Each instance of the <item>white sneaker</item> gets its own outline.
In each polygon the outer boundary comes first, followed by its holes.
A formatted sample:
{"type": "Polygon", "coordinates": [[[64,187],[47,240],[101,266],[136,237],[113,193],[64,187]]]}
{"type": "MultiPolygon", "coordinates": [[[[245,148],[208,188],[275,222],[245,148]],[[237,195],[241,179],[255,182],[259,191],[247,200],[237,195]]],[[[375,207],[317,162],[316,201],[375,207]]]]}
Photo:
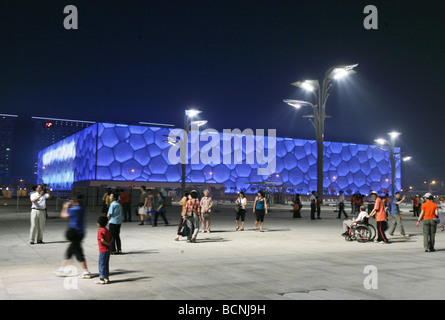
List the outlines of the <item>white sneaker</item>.
{"type": "Polygon", "coordinates": [[[90,279],[92,276],[90,272],[88,271],[84,271],[82,274],[78,275],[78,278],[83,279],[90,279]]]}
{"type": "Polygon", "coordinates": [[[67,272],[66,269],[62,268],[60,268],[52,272],[55,274],[60,277],[67,277],[71,275],[70,272],[67,272]]]}

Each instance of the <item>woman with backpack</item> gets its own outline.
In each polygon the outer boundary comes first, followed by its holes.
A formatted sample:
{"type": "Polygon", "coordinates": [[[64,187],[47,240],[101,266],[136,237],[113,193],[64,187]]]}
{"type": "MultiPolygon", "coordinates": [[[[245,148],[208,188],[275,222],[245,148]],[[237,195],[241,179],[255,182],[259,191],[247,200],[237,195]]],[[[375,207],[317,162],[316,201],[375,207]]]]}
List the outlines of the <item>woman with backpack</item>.
{"type": "Polygon", "coordinates": [[[293,218],[302,218],[301,215],[301,209],[302,207],[301,198],[300,194],[296,194],[295,200],[291,203],[293,203],[293,218]]]}
{"type": "Polygon", "coordinates": [[[201,221],[201,212],[200,203],[198,197],[197,191],[193,190],[190,194],[191,198],[187,201],[186,208],[185,216],[187,225],[189,228],[189,232],[187,238],[188,242],[196,242],[196,238],[198,234],[199,230],[199,225],[201,221]]]}

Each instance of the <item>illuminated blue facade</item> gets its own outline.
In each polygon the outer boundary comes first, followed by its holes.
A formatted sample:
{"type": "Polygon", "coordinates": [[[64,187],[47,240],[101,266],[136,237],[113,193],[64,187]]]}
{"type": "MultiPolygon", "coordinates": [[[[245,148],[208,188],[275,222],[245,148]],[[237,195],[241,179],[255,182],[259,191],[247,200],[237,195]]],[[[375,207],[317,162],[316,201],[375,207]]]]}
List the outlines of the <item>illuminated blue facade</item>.
{"type": "MultiPolygon", "coordinates": [[[[70,190],[74,182],[95,180],[112,181],[136,181],[181,183],[181,164],[170,164],[168,155],[171,147],[166,141],[171,129],[166,128],[97,123],[39,152],[38,167],[38,182],[43,181],[58,190],[70,190]]],[[[258,175],[259,163],[247,163],[246,156],[253,150],[246,150],[245,143],[231,146],[235,149],[242,148],[242,160],[240,164],[223,164],[222,158],[231,150],[221,150],[219,164],[186,164],[186,183],[215,183],[224,184],[226,193],[236,192],[244,188],[249,192],[253,191],[252,184],[266,182],[271,182],[292,187],[293,192],[305,194],[317,189],[316,153],[316,141],[285,138],[276,138],[276,168],[274,173],[266,176],[258,175]]],[[[342,189],[347,194],[358,192],[367,194],[372,190],[383,192],[390,189],[391,174],[389,153],[376,146],[333,142],[325,142],[324,169],[324,188],[326,194],[337,193],[342,189]]],[[[401,169],[398,163],[395,176],[395,190],[401,190],[401,169]]],[[[400,152],[398,147],[394,152],[400,152]]]]}

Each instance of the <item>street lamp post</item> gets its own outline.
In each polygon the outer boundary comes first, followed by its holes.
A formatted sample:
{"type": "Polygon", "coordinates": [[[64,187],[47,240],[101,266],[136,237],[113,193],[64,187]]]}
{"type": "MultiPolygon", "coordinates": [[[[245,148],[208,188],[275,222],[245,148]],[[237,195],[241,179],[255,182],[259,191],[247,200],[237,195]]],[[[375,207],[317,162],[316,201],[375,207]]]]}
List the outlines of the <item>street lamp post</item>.
{"type": "Polygon", "coordinates": [[[315,103],[311,103],[307,101],[286,99],[284,102],[298,109],[305,105],[311,106],[314,114],[302,116],[310,120],[315,129],[317,146],[317,194],[320,201],[323,201],[323,166],[324,148],[323,144],[324,140],[324,120],[331,117],[325,114],[325,110],[326,102],[329,95],[329,90],[332,86],[331,81],[356,73],[353,69],[359,64],[355,64],[351,65],[344,65],[331,67],[325,72],[321,86],[318,80],[308,80],[295,82],[291,84],[311,92],[314,96],[315,103]]]}
{"type": "MultiPolygon", "coordinates": [[[[181,159],[182,179],[181,183],[182,195],[183,196],[185,192],[186,169],[186,168],[188,149],[188,135],[190,131],[191,122],[190,120],[194,117],[202,112],[202,111],[195,110],[193,109],[188,109],[190,110],[185,110],[184,122],[184,126],[185,134],[183,140],[182,138],[181,159]]],[[[197,125],[202,125],[206,123],[206,122],[202,121],[197,125]]]]}
{"type": "Polygon", "coordinates": [[[407,161],[411,159],[411,158],[412,157],[408,156],[401,158],[403,153],[399,152],[400,153],[395,153],[394,148],[395,150],[395,142],[396,138],[401,134],[398,132],[392,131],[394,132],[387,133],[390,137],[389,141],[381,138],[375,140],[375,143],[376,142],[381,145],[381,149],[388,150],[390,154],[391,179],[391,195],[394,196],[395,192],[395,173],[397,162],[397,161],[401,160],[402,161],[407,161]]]}

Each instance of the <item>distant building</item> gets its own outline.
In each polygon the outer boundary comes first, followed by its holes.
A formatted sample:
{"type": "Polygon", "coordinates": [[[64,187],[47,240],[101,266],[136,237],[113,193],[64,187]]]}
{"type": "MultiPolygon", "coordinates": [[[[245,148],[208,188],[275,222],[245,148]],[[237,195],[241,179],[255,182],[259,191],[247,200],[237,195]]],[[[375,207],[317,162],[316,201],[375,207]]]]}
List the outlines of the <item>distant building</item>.
{"type": "Polygon", "coordinates": [[[4,114],[0,114],[0,185],[6,185],[10,184],[11,176],[11,167],[13,159],[13,145],[14,129],[16,121],[18,117],[17,115],[4,114]]]}
{"type": "Polygon", "coordinates": [[[39,151],[84,129],[95,123],[91,121],[64,119],[55,118],[37,117],[32,117],[33,125],[33,150],[34,176],[37,176],[38,155],[39,151]]]}

